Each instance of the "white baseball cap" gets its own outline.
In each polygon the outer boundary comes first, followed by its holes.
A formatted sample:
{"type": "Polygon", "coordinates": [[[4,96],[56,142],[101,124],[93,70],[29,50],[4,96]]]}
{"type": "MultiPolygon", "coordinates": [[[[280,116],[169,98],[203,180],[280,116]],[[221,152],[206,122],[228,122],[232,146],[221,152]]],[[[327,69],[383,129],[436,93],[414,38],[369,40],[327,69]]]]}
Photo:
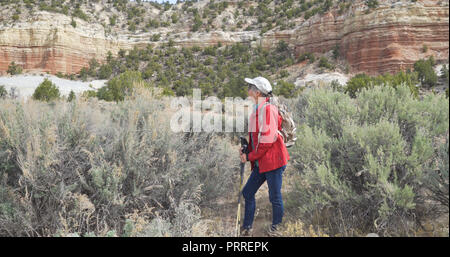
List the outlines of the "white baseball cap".
{"type": "Polygon", "coordinates": [[[262,77],[258,77],[251,79],[252,78],[247,78],[243,79],[248,83],[256,86],[262,93],[266,94],[270,94],[272,91],[272,87],[270,83],[266,78],[262,77]]]}

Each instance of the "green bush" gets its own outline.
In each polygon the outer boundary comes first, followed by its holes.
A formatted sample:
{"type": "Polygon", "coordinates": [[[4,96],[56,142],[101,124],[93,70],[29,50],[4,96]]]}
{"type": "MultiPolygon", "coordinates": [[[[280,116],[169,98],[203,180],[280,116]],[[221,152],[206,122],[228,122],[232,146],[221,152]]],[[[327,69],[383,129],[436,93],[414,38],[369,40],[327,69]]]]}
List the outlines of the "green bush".
{"type": "Polygon", "coordinates": [[[414,71],[418,72],[418,77],[421,83],[425,86],[432,87],[436,85],[437,81],[437,75],[434,70],[433,67],[435,64],[433,57],[428,58],[430,59],[424,60],[422,59],[414,63],[414,71]]]}
{"type": "Polygon", "coordinates": [[[92,58],[89,62],[89,67],[88,71],[89,75],[93,77],[97,75],[97,70],[100,64],[98,62],[95,58],[92,58]]]}
{"type": "Polygon", "coordinates": [[[344,92],[349,94],[353,99],[359,91],[369,88],[376,86],[388,86],[396,88],[401,85],[405,85],[409,88],[411,93],[416,97],[418,96],[418,88],[416,87],[417,79],[417,73],[406,73],[402,71],[393,75],[389,74],[380,75],[376,77],[371,77],[363,73],[362,74],[358,74],[351,78],[347,83],[344,89],[344,92]]]}
{"type": "Polygon", "coordinates": [[[194,17],[194,19],[193,23],[194,23],[191,30],[194,32],[199,30],[203,24],[202,20],[200,16],[201,15],[196,14],[194,17]]]}
{"type": "Polygon", "coordinates": [[[154,33],[151,37],[151,41],[156,42],[154,41],[159,41],[161,37],[161,34],[159,33],[155,34],[154,33]]]}
{"type": "Polygon", "coordinates": [[[8,94],[4,86],[2,85],[0,85],[0,99],[3,98],[5,98],[7,95],[8,94]]]}
{"type": "Polygon", "coordinates": [[[136,27],[137,29],[135,22],[129,22],[128,30],[133,32],[136,31],[136,27]]]}
{"type": "Polygon", "coordinates": [[[448,133],[445,139],[445,143],[440,144],[439,148],[437,152],[438,157],[438,161],[437,166],[433,169],[428,169],[425,174],[425,186],[431,191],[430,198],[437,202],[439,202],[444,208],[440,210],[438,209],[435,211],[448,212],[449,208],[449,140],[448,133]]]}
{"type": "Polygon", "coordinates": [[[81,69],[79,74],[79,78],[83,81],[87,81],[88,75],[89,75],[89,71],[88,68],[84,67],[82,68],[81,69]]]}
{"type": "MultiPolygon", "coordinates": [[[[291,157],[298,172],[293,181],[294,190],[287,202],[287,208],[295,208],[300,219],[319,226],[328,228],[328,233],[332,235],[355,236],[373,232],[385,235],[408,236],[417,231],[419,223],[432,215],[423,211],[435,206],[428,201],[436,195],[426,193],[428,172],[438,169],[448,173],[448,157],[445,153],[445,144],[435,140],[437,138],[448,138],[449,119],[448,100],[441,95],[429,94],[421,101],[414,97],[407,86],[401,85],[396,89],[389,87],[377,87],[362,89],[354,99],[345,94],[326,89],[319,89],[302,95],[303,116],[296,119],[303,121],[298,130],[296,145],[290,150],[291,157]]],[[[443,176],[432,190],[438,190],[441,195],[448,192],[448,176],[443,176]]]]}
{"type": "Polygon", "coordinates": [[[314,63],[315,59],[315,57],[313,53],[306,53],[299,55],[299,56],[297,60],[300,62],[304,61],[304,60],[308,59],[310,63],[314,63]]]}
{"type": "Polygon", "coordinates": [[[67,99],[68,102],[70,102],[76,99],[76,98],[75,94],[73,90],[71,90],[67,99]]]}
{"type": "Polygon", "coordinates": [[[109,25],[111,26],[115,26],[116,24],[117,19],[117,15],[112,15],[114,16],[109,17],[109,25]]]}
{"type": "Polygon", "coordinates": [[[72,18],[71,23],[70,23],[73,28],[76,28],[77,26],[77,25],[76,21],[72,18]]]}
{"type": "Polygon", "coordinates": [[[48,102],[54,100],[59,99],[60,95],[60,91],[59,91],[58,87],[49,80],[46,77],[43,82],[36,88],[32,96],[33,99],[48,102]]]}
{"type": "Polygon", "coordinates": [[[347,83],[345,88],[345,92],[349,94],[351,97],[355,97],[357,92],[358,92],[364,88],[368,88],[373,86],[372,78],[366,74],[365,73],[361,73],[356,75],[350,79],[347,83]]]}
{"type": "Polygon", "coordinates": [[[325,57],[321,57],[319,61],[319,67],[320,67],[332,70],[334,69],[334,65],[330,63],[329,62],[327,58],[325,57]]]}
{"type": "Polygon", "coordinates": [[[448,65],[443,65],[441,69],[441,77],[444,81],[444,82],[447,86],[448,88],[449,84],[449,70],[447,66],[448,65]]]}
{"type": "Polygon", "coordinates": [[[277,84],[274,89],[274,94],[277,95],[282,96],[286,98],[296,97],[299,93],[299,92],[300,91],[295,89],[295,85],[292,83],[287,82],[282,80],[281,80],[277,82],[277,84]]]}
{"type": "Polygon", "coordinates": [[[7,73],[11,75],[15,75],[23,73],[22,72],[22,67],[19,65],[15,64],[14,60],[13,63],[12,61],[8,67],[7,73]]]}
{"type": "Polygon", "coordinates": [[[97,93],[97,98],[107,101],[123,101],[127,95],[132,95],[133,91],[136,84],[143,83],[141,73],[137,71],[127,71],[113,78],[107,82],[107,86],[100,88],[97,93]]]}
{"type": "Polygon", "coordinates": [[[179,19],[176,13],[173,13],[171,16],[171,20],[173,24],[176,24],[179,20],[179,19]]]}
{"type": "Polygon", "coordinates": [[[101,79],[109,79],[112,74],[113,71],[111,65],[107,64],[103,64],[105,65],[101,65],[98,72],[98,78],[101,79]]]}
{"type": "Polygon", "coordinates": [[[366,3],[367,5],[370,9],[378,7],[379,4],[377,0],[367,0],[366,3]]]}
{"type": "Polygon", "coordinates": [[[277,52],[282,53],[288,50],[288,44],[284,41],[282,40],[278,42],[276,49],[277,52]]]}
{"type": "Polygon", "coordinates": [[[88,21],[88,16],[81,10],[82,9],[76,8],[73,13],[72,15],[75,17],[77,17],[83,20],[88,21]]]}
{"type": "Polygon", "coordinates": [[[341,53],[340,52],[340,48],[339,44],[336,44],[334,48],[333,49],[332,54],[333,52],[333,57],[336,61],[337,60],[341,53]]]}
{"type": "Polygon", "coordinates": [[[235,156],[235,149],[229,140],[209,133],[181,134],[172,132],[167,114],[168,101],[138,96],[134,99],[112,104],[95,100],[66,102],[62,101],[56,102],[55,106],[33,101],[25,102],[0,101],[0,225],[0,236],[51,236],[76,234],[82,236],[122,236],[153,235],[192,236],[200,223],[200,207],[205,205],[209,207],[221,197],[228,195],[238,179],[236,171],[238,167],[235,156]]]}

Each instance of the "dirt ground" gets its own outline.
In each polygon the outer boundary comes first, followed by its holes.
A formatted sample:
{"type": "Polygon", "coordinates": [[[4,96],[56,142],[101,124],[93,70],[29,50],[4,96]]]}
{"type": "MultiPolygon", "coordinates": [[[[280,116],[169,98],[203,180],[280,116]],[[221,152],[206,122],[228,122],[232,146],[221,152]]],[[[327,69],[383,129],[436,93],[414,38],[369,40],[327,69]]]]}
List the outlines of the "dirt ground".
{"type": "MultiPolygon", "coordinates": [[[[238,189],[238,180],[236,186],[232,193],[224,199],[220,200],[215,208],[203,211],[203,216],[214,221],[218,230],[219,235],[226,236],[235,236],[235,231],[238,203],[237,205],[238,189]]],[[[267,183],[264,183],[255,195],[256,201],[256,207],[255,216],[253,224],[253,237],[266,237],[266,228],[272,223],[272,207],[269,198],[267,183]]],[[[245,206],[243,197],[241,195],[241,226],[244,218],[244,210],[245,206]]],[[[244,186],[250,174],[250,169],[247,164],[244,177],[244,186]]],[[[282,190],[284,194],[285,185],[283,185],[282,190]]]]}

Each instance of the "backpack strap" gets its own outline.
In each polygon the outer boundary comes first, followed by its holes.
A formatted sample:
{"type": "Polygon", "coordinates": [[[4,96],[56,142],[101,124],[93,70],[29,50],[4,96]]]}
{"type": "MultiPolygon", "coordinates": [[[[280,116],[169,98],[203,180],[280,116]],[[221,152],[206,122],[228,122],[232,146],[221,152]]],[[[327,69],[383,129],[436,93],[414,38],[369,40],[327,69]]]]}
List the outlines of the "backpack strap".
{"type": "MultiPolygon", "coordinates": [[[[261,132],[263,123],[264,121],[263,122],[262,117],[265,115],[260,115],[258,111],[258,119],[259,123],[260,127],[259,125],[258,138],[257,144],[255,150],[256,151],[257,151],[260,141],[261,132]]],[[[259,109],[265,111],[265,109],[264,109],[266,105],[270,104],[269,101],[268,101],[263,104],[263,106],[259,109]]]]}

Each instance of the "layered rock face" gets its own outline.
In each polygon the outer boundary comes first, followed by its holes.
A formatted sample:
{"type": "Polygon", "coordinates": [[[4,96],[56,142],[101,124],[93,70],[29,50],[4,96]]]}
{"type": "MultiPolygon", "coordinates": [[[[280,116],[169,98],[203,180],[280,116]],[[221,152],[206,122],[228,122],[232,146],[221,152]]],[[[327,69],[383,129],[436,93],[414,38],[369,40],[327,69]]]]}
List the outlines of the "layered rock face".
{"type": "Polygon", "coordinates": [[[62,14],[43,12],[36,12],[31,20],[7,26],[0,24],[0,74],[5,74],[11,61],[21,65],[26,72],[42,72],[70,74],[78,73],[82,67],[87,67],[90,59],[94,58],[102,62],[106,57],[109,50],[114,55],[121,49],[130,49],[135,46],[143,47],[147,44],[156,44],[172,39],[177,46],[189,47],[195,45],[205,46],[214,45],[220,42],[225,45],[240,42],[256,44],[266,47],[273,47],[281,40],[287,41],[294,50],[296,56],[307,52],[324,53],[339,46],[340,58],[345,59],[349,65],[351,73],[364,72],[374,75],[388,72],[392,73],[412,67],[415,61],[433,55],[437,61],[448,61],[449,47],[449,16],[448,1],[380,1],[380,6],[368,11],[365,1],[357,0],[352,3],[349,9],[340,14],[334,9],[323,15],[317,15],[305,21],[301,21],[291,30],[279,31],[275,28],[261,36],[259,31],[230,31],[190,32],[190,26],[185,26],[182,30],[169,27],[159,31],[152,31],[145,33],[133,33],[126,31],[116,32],[117,36],[106,35],[103,26],[76,19],[77,27],[70,26],[71,18],[62,14]],[[149,39],[155,32],[163,35],[160,42],[153,42],[149,39]],[[428,50],[424,52],[424,44],[428,50]]]}
{"type": "Polygon", "coordinates": [[[449,9],[440,5],[440,1],[424,1],[415,3],[407,2],[398,2],[394,4],[387,3],[366,13],[367,8],[363,3],[351,5],[350,10],[341,16],[335,11],[330,12],[321,17],[317,16],[305,22],[294,30],[283,33],[277,32],[268,35],[263,38],[263,45],[267,46],[278,40],[282,39],[290,43],[295,49],[295,55],[311,52],[323,53],[331,50],[338,46],[340,54],[349,64],[352,72],[363,72],[374,75],[388,72],[391,73],[411,68],[417,60],[433,55],[437,61],[448,61],[449,47],[449,9]],[[424,44],[428,50],[424,53],[424,44]]]}
{"type": "Polygon", "coordinates": [[[69,74],[78,73],[82,67],[86,67],[92,58],[102,60],[106,58],[108,51],[116,53],[122,48],[129,48],[130,44],[126,41],[114,39],[106,37],[102,25],[90,24],[77,19],[78,26],[75,28],[70,25],[71,21],[70,17],[59,14],[44,12],[38,12],[31,21],[19,23],[9,27],[0,27],[0,72],[5,73],[10,63],[14,61],[17,64],[22,66],[25,72],[48,72],[54,74],[60,72],[64,74],[69,74]]]}
{"type": "MultiPolygon", "coordinates": [[[[22,67],[25,72],[42,72],[70,74],[77,73],[84,67],[89,67],[89,61],[93,58],[101,62],[105,60],[109,50],[115,56],[121,48],[126,50],[136,47],[144,47],[148,44],[157,45],[167,41],[154,42],[150,40],[152,35],[161,32],[133,33],[121,31],[117,36],[106,36],[104,29],[101,25],[88,23],[76,18],[77,27],[71,25],[71,18],[61,14],[45,12],[38,12],[33,16],[33,20],[16,24],[8,27],[0,27],[0,74],[5,74],[10,64],[14,62],[22,67]]],[[[250,42],[260,38],[258,31],[243,32],[228,32],[218,31],[191,33],[187,27],[185,31],[170,34],[177,46],[183,47],[215,45],[220,42],[225,45],[241,42],[250,42]]],[[[164,33],[169,34],[170,30],[164,33]]]]}

